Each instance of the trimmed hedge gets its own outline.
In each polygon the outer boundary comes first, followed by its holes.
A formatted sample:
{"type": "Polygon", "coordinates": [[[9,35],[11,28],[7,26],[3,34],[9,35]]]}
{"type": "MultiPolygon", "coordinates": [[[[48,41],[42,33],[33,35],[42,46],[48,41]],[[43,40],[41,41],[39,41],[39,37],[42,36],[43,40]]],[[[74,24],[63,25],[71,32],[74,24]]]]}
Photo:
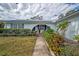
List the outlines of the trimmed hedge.
{"type": "Polygon", "coordinates": [[[34,36],[35,34],[35,32],[30,30],[31,29],[8,29],[0,28],[0,36],[34,36]]]}

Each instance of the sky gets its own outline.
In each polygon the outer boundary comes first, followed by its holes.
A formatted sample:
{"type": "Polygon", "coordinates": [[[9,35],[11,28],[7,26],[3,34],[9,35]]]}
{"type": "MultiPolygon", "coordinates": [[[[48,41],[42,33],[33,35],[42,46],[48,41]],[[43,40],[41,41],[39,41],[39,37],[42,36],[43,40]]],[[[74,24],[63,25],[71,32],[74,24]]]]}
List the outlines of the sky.
{"type": "MultiPolygon", "coordinates": [[[[79,4],[75,3],[77,4],[73,3],[69,4],[70,3],[0,3],[0,18],[4,20],[12,20],[25,19],[30,19],[31,17],[38,16],[36,15],[42,16],[42,20],[52,20],[54,22],[59,18],[57,17],[61,14],[64,14],[65,15],[68,11],[73,9],[78,6],[79,6],[79,4]]],[[[40,19],[35,19],[38,20],[40,19]]],[[[34,18],[33,20],[35,20],[34,18]]]]}

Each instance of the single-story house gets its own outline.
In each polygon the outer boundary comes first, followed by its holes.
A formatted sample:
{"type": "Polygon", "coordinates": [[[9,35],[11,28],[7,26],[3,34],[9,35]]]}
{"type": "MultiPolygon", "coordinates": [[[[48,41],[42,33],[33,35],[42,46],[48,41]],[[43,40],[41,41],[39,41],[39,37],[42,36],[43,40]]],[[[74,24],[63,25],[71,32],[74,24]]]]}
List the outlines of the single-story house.
{"type": "Polygon", "coordinates": [[[51,29],[55,29],[56,31],[56,26],[55,25],[59,22],[63,21],[63,19],[66,20],[68,20],[70,23],[65,34],[66,37],[70,39],[72,39],[74,35],[79,34],[79,11],[77,12],[72,14],[68,16],[66,16],[62,19],[59,19],[61,20],[54,23],[51,21],[47,21],[43,20],[45,21],[41,20],[0,20],[2,22],[4,22],[4,28],[15,28],[19,29],[20,28],[25,29],[29,29],[37,31],[38,30],[45,30],[50,27],[51,29]]]}
{"type": "Polygon", "coordinates": [[[55,27],[53,23],[54,22],[49,21],[45,21],[35,20],[0,20],[2,22],[4,22],[4,28],[13,28],[20,29],[18,28],[27,29],[36,30],[40,29],[41,30],[45,30],[50,27],[52,30],[52,28],[55,29],[55,27]]]}

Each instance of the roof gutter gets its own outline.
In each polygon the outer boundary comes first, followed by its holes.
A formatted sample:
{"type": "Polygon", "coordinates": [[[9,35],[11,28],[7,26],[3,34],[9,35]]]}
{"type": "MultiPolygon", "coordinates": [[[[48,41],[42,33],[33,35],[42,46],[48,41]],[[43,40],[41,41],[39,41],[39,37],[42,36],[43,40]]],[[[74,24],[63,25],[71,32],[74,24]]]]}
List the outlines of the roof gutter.
{"type": "Polygon", "coordinates": [[[70,15],[63,18],[62,17],[60,21],[60,18],[59,21],[55,22],[56,23],[63,21],[63,20],[68,18],[74,15],[79,14],[79,10],[78,12],[76,12],[70,15]]]}

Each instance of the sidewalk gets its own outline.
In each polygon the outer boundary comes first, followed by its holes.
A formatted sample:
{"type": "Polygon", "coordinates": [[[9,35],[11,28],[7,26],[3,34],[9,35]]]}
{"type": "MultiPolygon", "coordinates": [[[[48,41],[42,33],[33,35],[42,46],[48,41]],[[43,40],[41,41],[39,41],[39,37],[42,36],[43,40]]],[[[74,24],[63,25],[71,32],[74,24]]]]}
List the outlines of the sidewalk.
{"type": "Polygon", "coordinates": [[[51,56],[50,52],[49,52],[44,40],[43,39],[41,35],[38,37],[37,36],[36,44],[34,49],[33,56],[51,56]]]}

